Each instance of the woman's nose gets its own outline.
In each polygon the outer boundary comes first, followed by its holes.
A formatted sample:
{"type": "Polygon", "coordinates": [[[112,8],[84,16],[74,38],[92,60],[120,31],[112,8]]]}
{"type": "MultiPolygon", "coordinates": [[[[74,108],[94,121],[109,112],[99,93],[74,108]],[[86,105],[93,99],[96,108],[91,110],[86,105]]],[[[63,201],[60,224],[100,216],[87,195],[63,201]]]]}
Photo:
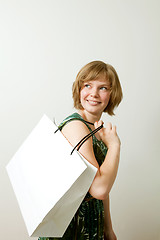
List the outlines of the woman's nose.
{"type": "Polygon", "coordinates": [[[92,96],[96,97],[97,95],[98,97],[98,89],[96,88],[92,88],[91,95],[92,96]]]}

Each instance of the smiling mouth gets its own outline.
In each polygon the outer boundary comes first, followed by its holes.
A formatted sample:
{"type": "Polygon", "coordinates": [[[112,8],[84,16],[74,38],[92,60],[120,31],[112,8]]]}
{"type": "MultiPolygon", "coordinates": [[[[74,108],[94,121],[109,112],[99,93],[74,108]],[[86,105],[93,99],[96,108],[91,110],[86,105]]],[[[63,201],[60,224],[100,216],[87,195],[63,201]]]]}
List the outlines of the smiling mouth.
{"type": "Polygon", "coordinates": [[[88,102],[92,105],[96,105],[100,104],[100,102],[91,100],[87,100],[87,102],[88,102]]]}

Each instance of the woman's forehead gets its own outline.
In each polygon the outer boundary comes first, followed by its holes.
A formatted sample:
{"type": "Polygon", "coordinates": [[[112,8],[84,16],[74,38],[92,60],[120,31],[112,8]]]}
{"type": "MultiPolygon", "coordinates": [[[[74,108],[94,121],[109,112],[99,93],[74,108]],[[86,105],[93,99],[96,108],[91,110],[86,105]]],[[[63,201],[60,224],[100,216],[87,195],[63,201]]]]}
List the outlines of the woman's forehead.
{"type": "Polygon", "coordinates": [[[95,82],[101,84],[108,84],[106,85],[110,84],[109,80],[107,80],[109,79],[103,76],[100,76],[94,79],[87,79],[87,80],[83,82],[87,83],[85,82],[95,82]]]}

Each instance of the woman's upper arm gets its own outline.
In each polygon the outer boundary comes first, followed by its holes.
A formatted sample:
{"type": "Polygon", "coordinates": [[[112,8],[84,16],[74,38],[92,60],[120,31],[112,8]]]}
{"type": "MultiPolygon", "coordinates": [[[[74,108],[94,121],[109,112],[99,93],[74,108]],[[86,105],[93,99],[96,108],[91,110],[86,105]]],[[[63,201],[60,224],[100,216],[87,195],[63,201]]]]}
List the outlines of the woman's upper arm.
{"type": "MultiPolygon", "coordinates": [[[[63,134],[71,144],[73,146],[74,146],[84,137],[90,132],[86,125],[82,122],[78,120],[75,120],[68,123],[63,127],[62,132],[63,134]]],[[[94,154],[92,141],[92,137],[91,137],[86,141],[84,143],[79,150],[79,151],[85,158],[87,160],[96,167],[99,168],[99,166],[94,154]]]]}
{"type": "MultiPolygon", "coordinates": [[[[92,138],[89,138],[88,140],[84,142],[79,151],[85,158],[87,160],[98,169],[97,173],[95,177],[89,190],[90,194],[95,198],[103,200],[104,198],[105,200],[106,184],[102,184],[103,182],[103,178],[101,178],[100,169],[97,161],[94,154],[93,147],[92,138]]],[[[68,140],[71,144],[71,145],[75,146],[80,140],[90,132],[86,125],[83,122],[76,120],[73,121],[68,123],[68,124],[63,127],[62,132],[63,134],[68,140]]]]}

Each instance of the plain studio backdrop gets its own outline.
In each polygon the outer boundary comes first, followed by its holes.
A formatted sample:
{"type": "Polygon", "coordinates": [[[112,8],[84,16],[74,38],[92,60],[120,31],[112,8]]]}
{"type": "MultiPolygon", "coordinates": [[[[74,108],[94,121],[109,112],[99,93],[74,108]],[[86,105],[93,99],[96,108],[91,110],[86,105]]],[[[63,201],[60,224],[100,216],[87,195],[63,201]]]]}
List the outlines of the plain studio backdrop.
{"type": "Polygon", "coordinates": [[[160,2],[156,0],[73,0],[26,0],[0,0],[0,120],[0,238],[7,240],[30,240],[6,171],[5,167],[15,153],[45,112],[51,119],[55,118],[57,123],[63,120],[66,116],[75,111],[73,108],[71,87],[79,69],[87,63],[94,60],[102,60],[114,66],[118,73],[124,93],[124,98],[113,118],[104,113],[103,118],[105,122],[110,121],[116,125],[122,142],[120,166],[116,180],[110,194],[113,226],[119,240],[160,240],[160,179],[159,175],[160,165],[160,82],[160,2]]]}

